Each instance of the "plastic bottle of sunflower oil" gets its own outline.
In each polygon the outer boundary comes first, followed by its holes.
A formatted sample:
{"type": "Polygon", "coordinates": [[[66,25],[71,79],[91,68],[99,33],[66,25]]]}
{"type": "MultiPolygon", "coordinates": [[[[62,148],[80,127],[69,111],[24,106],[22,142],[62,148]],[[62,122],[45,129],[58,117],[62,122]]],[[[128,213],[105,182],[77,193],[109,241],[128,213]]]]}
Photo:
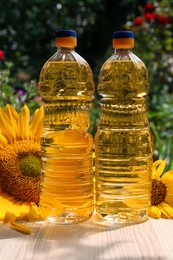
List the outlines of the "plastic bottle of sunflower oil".
{"type": "Polygon", "coordinates": [[[64,224],[75,223],[86,220],[92,215],[94,206],[93,193],[93,178],[92,163],[93,141],[92,137],[87,130],[89,126],[89,115],[88,111],[94,89],[93,75],[89,65],[80,55],[75,52],[76,42],[77,44],[76,32],[72,30],[60,30],[56,32],[56,41],[57,51],[44,65],[41,71],[38,88],[42,99],[45,113],[44,124],[44,131],[41,142],[42,150],[42,166],[41,189],[39,205],[41,210],[42,217],[52,222],[64,224]]]}
{"type": "Polygon", "coordinates": [[[150,178],[151,172],[153,150],[152,145],[152,139],[150,131],[148,119],[146,113],[146,96],[149,91],[148,73],[144,64],[131,50],[134,46],[134,36],[133,32],[123,31],[119,31],[113,33],[113,46],[115,50],[113,54],[103,65],[100,72],[99,77],[98,91],[102,96],[101,102],[102,112],[100,123],[95,138],[96,168],[96,209],[99,217],[107,223],[139,223],[144,221],[148,218],[147,213],[147,209],[150,204],[150,196],[151,182],[150,178]]]}

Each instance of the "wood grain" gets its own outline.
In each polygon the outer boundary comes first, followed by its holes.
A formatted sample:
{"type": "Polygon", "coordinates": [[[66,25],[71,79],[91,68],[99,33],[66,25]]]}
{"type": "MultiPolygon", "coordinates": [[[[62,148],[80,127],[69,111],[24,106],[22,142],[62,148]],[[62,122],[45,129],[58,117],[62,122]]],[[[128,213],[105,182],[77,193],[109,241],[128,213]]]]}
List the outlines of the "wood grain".
{"type": "Polygon", "coordinates": [[[94,216],[89,221],[74,225],[51,225],[47,223],[25,223],[32,231],[32,235],[28,236],[18,233],[10,228],[7,224],[0,224],[0,260],[7,260],[73,260],[114,260],[118,259],[123,260],[142,260],[140,259],[149,260],[147,259],[155,260],[159,259],[164,260],[169,260],[173,259],[173,220],[162,219],[158,220],[151,219],[141,224],[134,225],[110,226],[100,225],[94,216]]]}

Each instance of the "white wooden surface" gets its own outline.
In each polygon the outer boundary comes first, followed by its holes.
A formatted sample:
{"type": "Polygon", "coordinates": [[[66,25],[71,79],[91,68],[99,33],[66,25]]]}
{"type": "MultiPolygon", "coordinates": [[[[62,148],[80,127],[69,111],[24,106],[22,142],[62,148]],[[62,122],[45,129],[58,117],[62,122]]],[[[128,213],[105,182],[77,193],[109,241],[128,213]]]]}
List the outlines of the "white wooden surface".
{"type": "Polygon", "coordinates": [[[49,225],[45,223],[26,223],[26,225],[32,229],[32,236],[26,236],[10,229],[8,225],[0,223],[0,260],[65,260],[114,260],[118,259],[123,260],[138,260],[142,259],[147,260],[155,260],[159,259],[164,260],[169,260],[173,259],[173,220],[162,219],[158,220],[151,219],[141,224],[120,227],[116,226],[113,227],[100,225],[99,226],[95,219],[95,215],[93,218],[86,222],[75,225],[49,225]]]}

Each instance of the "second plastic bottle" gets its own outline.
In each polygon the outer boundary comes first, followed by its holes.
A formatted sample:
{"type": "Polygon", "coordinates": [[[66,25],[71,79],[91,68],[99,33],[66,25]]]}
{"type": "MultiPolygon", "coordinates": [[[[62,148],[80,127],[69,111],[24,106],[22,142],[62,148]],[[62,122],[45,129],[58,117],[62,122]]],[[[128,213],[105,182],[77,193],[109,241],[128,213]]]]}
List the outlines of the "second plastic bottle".
{"type": "Polygon", "coordinates": [[[42,167],[41,190],[39,206],[40,206],[42,217],[57,223],[76,223],[87,219],[93,214],[93,183],[92,160],[93,141],[92,136],[88,133],[89,121],[88,109],[94,89],[93,76],[90,68],[88,64],[80,55],[76,53],[74,49],[76,45],[76,32],[71,30],[61,30],[56,32],[56,44],[58,50],[45,64],[41,70],[39,84],[39,91],[43,102],[45,115],[44,122],[44,133],[42,137],[42,167]]]}
{"type": "Polygon", "coordinates": [[[147,209],[150,204],[151,174],[152,160],[152,141],[148,119],[146,113],[146,100],[145,98],[149,91],[148,74],[147,70],[144,64],[131,50],[134,45],[134,37],[133,32],[122,31],[114,33],[113,44],[115,51],[111,57],[105,62],[100,71],[98,90],[102,97],[101,102],[102,112],[101,119],[95,139],[96,167],[96,207],[98,215],[104,220],[114,223],[135,223],[142,222],[148,218],[147,209]]]}

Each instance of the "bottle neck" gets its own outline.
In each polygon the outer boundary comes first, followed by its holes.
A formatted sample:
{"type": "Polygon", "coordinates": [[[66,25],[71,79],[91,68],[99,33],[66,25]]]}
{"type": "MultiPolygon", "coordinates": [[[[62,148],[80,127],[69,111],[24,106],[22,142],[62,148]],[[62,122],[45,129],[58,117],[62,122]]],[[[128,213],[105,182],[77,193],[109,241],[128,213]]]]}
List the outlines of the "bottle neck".
{"type": "Polygon", "coordinates": [[[74,51],[76,49],[73,47],[66,47],[58,46],[57,49],[57,51],[68,52],[74,51]]]}
{"type": "Polygon", "coordinates": [[[121,53],[123,54],[132,52],[132,49],[128,48],[114,48],[114,52],[122,54],[121,53]]]}

